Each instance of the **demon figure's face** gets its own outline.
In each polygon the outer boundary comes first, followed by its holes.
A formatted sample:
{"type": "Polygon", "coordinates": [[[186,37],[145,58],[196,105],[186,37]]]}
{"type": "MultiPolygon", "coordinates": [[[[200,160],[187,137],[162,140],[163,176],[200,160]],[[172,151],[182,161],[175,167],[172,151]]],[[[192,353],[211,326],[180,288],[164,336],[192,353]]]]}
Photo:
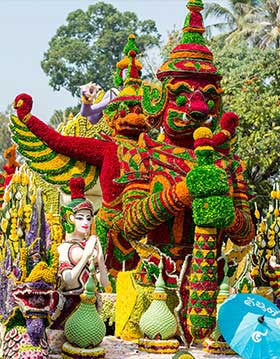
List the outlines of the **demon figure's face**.
{"type": "Polygon", "coordinates": [[[117,110],[113,119],[113,126],[116,132],[117,133],[128,136],[128,137],[133,136],[138,136],[142,132],[146,132],[148,128],[147,124],[145,121],[145,116],[143,115],[143,111],[140,103],[129,106],[124,103],[118,111],[117,110]]]}
{"type": "Polygon", "coordinates": [[[163,124],[165,132],[170,139],[174,138],[192,136],[195,129],[201,126],[204,126],[214,128],[217,121],[220,108],[220,101],[221,87],[215,82],[211,83],[209,80],[203,79],[189,79],[183,81],[177,80],[167,85],[168,91],[168,99],[163,114],[163,124]]]}
{"type": "Polygon", "coordinates": [[[129,137],[138,137],[139,133],[146,132],[149,128],[148,124],[144,115],[142,106],[141,102],[142,96],[140,95],[141,89],[136,90],[132,87],[128,87],[123,90],[121,96],[114,98],[104,111],[107,121],[114,131],[114,134],[120,134],[129,137]]]}

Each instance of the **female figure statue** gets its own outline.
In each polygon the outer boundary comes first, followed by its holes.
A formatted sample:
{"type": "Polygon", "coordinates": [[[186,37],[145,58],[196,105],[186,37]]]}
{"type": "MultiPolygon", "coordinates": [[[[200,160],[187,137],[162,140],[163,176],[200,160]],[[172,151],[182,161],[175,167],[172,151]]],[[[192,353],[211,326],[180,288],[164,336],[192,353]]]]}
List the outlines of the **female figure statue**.
{"type": "Polygon", "coordinates": [[[54,312],[52,316],[53,323],[50,328],[58,329],[62,329],[65,321],[80,301],[80,295],[89,276],[89,266],[91,258],[94,257],[96,283],[105,288],[109,283],[108,276],[101,245],[97,236],[91,233],[94,212],[92,203],[85,198],[84,191],[85,183],[83,177],[70,178],[69,185],[71,192],[71,201],[62,207],[61,211],[62,219],[62,224],[66,233],[65,241],[60,244],[58,248],[59,258],[59,269],[60,281],[59,290],[54,301],[54,312]]]}

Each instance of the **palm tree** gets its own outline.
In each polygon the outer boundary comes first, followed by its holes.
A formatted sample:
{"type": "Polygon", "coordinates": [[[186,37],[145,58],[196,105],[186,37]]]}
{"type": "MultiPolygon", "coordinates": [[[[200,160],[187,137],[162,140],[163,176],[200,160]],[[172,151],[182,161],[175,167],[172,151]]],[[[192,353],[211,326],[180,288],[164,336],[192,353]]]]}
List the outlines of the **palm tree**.
{"type": "Polygon", "coordinates": [[[262,0],[260,5],[257,11],[254,15],[254,19],[255,27],[253,32],[251,36],[251,40],[253,44],[262,49],[267,48],[280,48],[280,0],[262,0]]]}
{"type": "Polygon", "coordinates": [[[259,5],[261,0],[230,0],[226,6],[224,6],[220,3],[216,2],[209,2],[205,4],[205,18],[212,16],[218,21],[210,25],[206,26],[207,36],[211,38],[215,33],[221,33],[220,37],[229,43],[243,39],[248,39],[251,35],[253,31],[255,25],[253,22],[255,19],[255,14],[258,10],[259,5]]]}

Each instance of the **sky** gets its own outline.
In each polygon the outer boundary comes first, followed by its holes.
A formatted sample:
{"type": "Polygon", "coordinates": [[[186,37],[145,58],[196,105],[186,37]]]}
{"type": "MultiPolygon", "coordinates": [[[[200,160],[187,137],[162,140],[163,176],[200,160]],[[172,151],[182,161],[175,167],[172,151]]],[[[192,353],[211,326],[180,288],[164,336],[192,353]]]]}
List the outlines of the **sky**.
{"type": "MultiPolygon", "coordinates": [[[[40,64],[49,46],[48,44],[58,28],[66,22],[67,15],[78,8],[85,10],[91,5],[99,1],[90,0],[0,0],[0,85],[0,112],[5,112],[16,96],[21,92],[29,93],[33,98],[33,114],[45,121],[49,119],[55,110],[63,109],[77,104],[77,99],[73,98],[69,92],[63,89],[55,92],[48,84],[49,79],[42,69],[40,64]]],[[[103,0],[103,2],[110,3],[120,11],[134,11],[140,20],[151,19],[155,21],[159,32],[162,36],[163,41],[167,39],[168,32],[175,28],[180,30],[183,26],[186,14],[186,0],[103,0]]]]}

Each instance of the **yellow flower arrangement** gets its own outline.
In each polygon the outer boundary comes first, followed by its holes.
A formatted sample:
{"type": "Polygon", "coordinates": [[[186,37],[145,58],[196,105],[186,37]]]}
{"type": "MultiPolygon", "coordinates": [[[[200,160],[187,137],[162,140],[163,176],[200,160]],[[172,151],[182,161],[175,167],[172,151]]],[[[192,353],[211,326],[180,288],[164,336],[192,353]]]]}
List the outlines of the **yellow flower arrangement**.
{"type": "Polygon", "coordinates": [[[115,335],[120,337],[125,340],[135,340],[141,337],[141,334],[139,326],[140,319],[143,313],[146,311],[152,300],[152,295],[154,291],[154,286],[142,286],[136,283],[134,280],[135,271],[128,271],[126,272],[119,272],[117,279],[116,288],[117,295],[116,302],[116,324],[115,335]]]}
{"type": "Polygon", "coordinates": [[[47,263],[42,261],[38,263],[37,263],[25,281],[28,282],[35,282],[40,280],[44,280],[46,282],[50,284],[54,283],[56,279],[56,272],[55,268],[51,267],[48,267],[47,263]]]}
{"type": "MultiPolygon", "coordinates": [[[[4,263],[3,262],[5,258],[6,254],[5,248],[6,250],[5,239],[4,234],[0,232],[0,263],[4,263]]],[[[1,321],[1,317],[0,319],[1,321]]]]}
{"type": "Polygon", "coordinates": [[[22,218],[24,213],[24,210],[22,205],[20,205],[17,211],[17,214],[18,218],[22,218]]]}
{"type": "Polygon", "coordinates": [[[27,274],[26,270],[27,254],[27,248],[21,248],[20,251],[20,265],[21,277],[21,281],[24,282],[26,278],[27,274]]]}
{"type": "Polygon", "coordinates": [[[20,175],[17,173],[14,174],[12,180],[13,178],[13,183],[18,183],[19,185],[20,181],[20,175]]]}
{"type": "Polygon", "coordinates": [[[52,246],[55,244],[55,251],[57,246],[58,245],[62,242],[63,236],[63,229],[61,225],[59,224],[52,224],[50,230],[51,228],[51,232],[52,246]]]}
{"type": "Polygon", "coordinates": [[[116,286],[117,297],[116,300],[116,322],[115,335],[123,338],[124,339],[134,339],[141,336],[137,336],[135,332],[130,332],[126,327],[128,320],[136,302],[136,294],[131,277],[134,272],[132,271],[125,272],[121,272],[118,274],[116,286]]]}
{"type": "Polygon", "coordinates": [[[268,248],[273,248],[275,245],[276,244],[275,239],[275,231],[273,229],[269,229],[268,232],[268,240],[267,244],[268,248]]]}
{"type": "Polygon", "coordinates": [[[24,223],[26,227],[26,231],[29,231],[30,227],[31,217],[32,209],[32,205],[30,204],[25,204],[23,209],[24,219],[24,223]]]}
{"type": "Polygon", "coordinates": [[[10,232],[8,238],[13,249],[14,250],[13,253],[17,253],[18,251],[18,240],[19,240],[17,228],[17,209],[14,206],[10,211],[11,220],[10,218],[11,226],[10,232]]]}

